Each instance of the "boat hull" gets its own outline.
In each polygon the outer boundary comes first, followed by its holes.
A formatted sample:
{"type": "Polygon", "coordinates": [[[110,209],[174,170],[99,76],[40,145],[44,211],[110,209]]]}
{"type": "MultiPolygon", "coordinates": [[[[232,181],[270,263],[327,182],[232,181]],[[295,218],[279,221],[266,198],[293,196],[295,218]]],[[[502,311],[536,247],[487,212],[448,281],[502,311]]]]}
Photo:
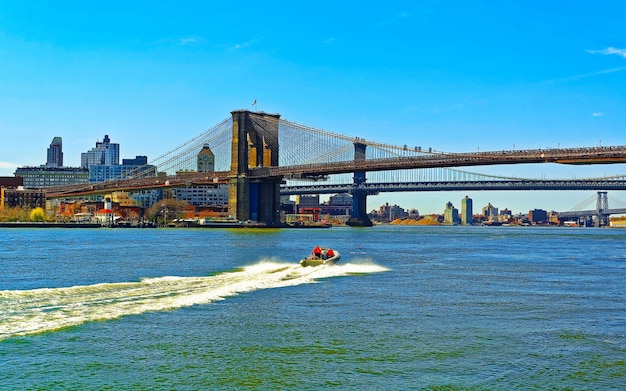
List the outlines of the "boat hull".
{"type": "Polygon", "coordinates": [[[306,267],[313,267],[323,265],[331,265],[337,262],[340,258],[340,254],[336,251],[333,257],[327,259],[313,258],[305,258],[300,261],[301,266],[306,267]]]}

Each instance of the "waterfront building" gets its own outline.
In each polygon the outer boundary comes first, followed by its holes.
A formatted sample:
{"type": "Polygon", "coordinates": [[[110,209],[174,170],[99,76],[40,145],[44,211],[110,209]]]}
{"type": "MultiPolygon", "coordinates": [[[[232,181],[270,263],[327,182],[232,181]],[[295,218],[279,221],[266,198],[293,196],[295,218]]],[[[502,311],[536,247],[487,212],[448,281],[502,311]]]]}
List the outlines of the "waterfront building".
{"type": "Polygon", "coordinates": [[[0,177],[0,186],[1,188],[14,189],[18,188],[22,186],[23,186],[23,178],[15,176],[16,177],[0,177]]]}
{"type": "Polygon", "coordinates": [[[47,151],[47,156],[46,167],[63,167],[62,137],[54,137],[47,151]]]}
{"type": "Polygon", "coordinates": [[[111,202],[120,206],[121,207],[133,207],[137,206],[136,200],[132,198],[128,192],[120,191],[115,191],[117,192],[112,192],[110,196],[111,200],[111,202]]]}
{"type": "Polygon", "coordinates": [[[323,215],[348,216],[352,213],[353,200],[352,195],[345,193],[341,193],[330,196],[328,201],[321,203],[319,195],[298,195],[295,197],[296,209],[298,212],[304,208],[319,208],[320,214],[323,215]]]}
{"type": "Polygon", "coordinates": [[[44,207],[46,202],[46,197],[45,192],[41,190],[25,189],[23,186],[23,178],[19,177],[0,177],[0,211],[3,211],[5,207],[10,208],[16,207],[29,208],[44,207]]]}
{"type": "Polygon", "coordinates": [[[460,220],[462,225],[469,225],[473,224],[473,203],[472,199],[467,196],[465,196],[462,200],[461,209],[461,213],[460,220]]]}
{"type": "Polygon", "coordinates": [[[93,165],[119,165],[120,151],[119,144],[115,143],[111,143],[109,136],[105,135],[102,142],[97,141],[95,148],[81,154],[81,168],[87,169],[93,165]]]}
{"type": "Polygon", "coordinates": [[[504,209],[499,212],[499,220],[504,223],[510,222],[513,218],[513,216],[512,211],[507,208],[504,209]]]}
{"type": "Polygon", "coordinates": [[[341,193],[330,196],[328,201],[323,203],[319,205],[320,209],[320,213],[323,215],[344,216],[348,216],[351,214],[353,206],[353,198],[351,194],[345,193],[341,193]]]}
{"type": "Polygon", "coordinates": [[[459,224],[460,220],[457,207],[456,209],[451,202],[448,202],[444,211],[444,223],[449,224],[459,224]]]}
{"type": "Polygon", "coordinates": [[[546,224],[548,221],[548,215],[547,211],[539,209],[536,209],[529,211],[528,216],[531,223],[532,224],[546,224]]]}
{"type": "Polygon", "coordinates": [[[339,194],[335,194],[329,197],[328,204],[329,205],[350,205],[350,207],[353,203],[353,196],[347,193],[341,193],[339,194]]]}
{"type": "Polygon", "coordinates": [[[137,156],[133,159],[123,159],[123,164],[117,164],[113,165],[105,164],[96,164],[90,165],[88,169],[89,173],[89,182],[102,182],[112,180],[124,179],[136,177],[147,177],[156,176],[156,167],[152,165],[147,165],[147,156],[137,156]]]}
{"type": "Polygon", "coordinates": [[[46,205],[46,194],[44,190],[36,189],[31,189],[20,188],[16,189],[4,189],[4,207],[19,207],[32,209],[38,207],[44,208],[46,205]]]}
{"type": "Polygon", "coordinates": [[[296,212],[296,204],[295,200],[291,200],[290,196],[288,195],[282,195],[280,198],[280,203],[281,213],[284,214],[295,214],[296,212]]]}
{"type": "Polygon", "coordinates": [[[555,211],[552,211],[548,212],[548,222],[551,224],[555,225],[559,225],[560,223],[559,216],[559,212],[555,211]]]}
{"type": "Polygon", "coordinates": [[[319,195],[297,195],[296,198],[296,205],[299,207],[315,207],[320,206],[319,197],[319,195]]]}
{"type": "Polygon", "coordinates": [[[487,203],[489,204],[484,207],[483,206],[482,213],[483,217],[488,221],[498,221],[498,208],[494,207],[491,203],[487,203]]]}
{"type": "Polygon", "coordinates": [[[397,205],[389,205],[389,203],[380,206],[378,211],[375,213],[375,217],[384,221],[388,221],[390,222],[397,219],[403,219],[408,217],[408,213],[404,209],[397,205]]]}
{"type": "MultiPolygon", "coordinates": [[[[223,207],[228,205],[228,198],[229,186],[226,184],[216,184],[214,185],[204,185],[183,187],[174,189],[174,195],[176,199],[187,201],[191,205],[202,208],[217,207],[223,207]]],[[[208,144],[204,144],[202,148],[197,155],[197,172],[203,172],[210,173],[214,172],[215,162],[215,157],[208,144]]],[[[180,174],[185,174],[181,172],[180,174]]]]}
{"type": "Polygon", "coordinates": [[[72,167],[52,167],[41,166],[37,167],[18,167],[13,175],[23,178],[23,186],[27,189],[39,189],[54,186],[58,186],[80,184],[84,184],[89,182],[89,172],[87,169],[72,167]]]}
{"type": "Polygon", "coordinates": [[[174,189],[174,194],[176,199],[187,201],[191,205],[198,207],[202,207],[221,206],[228,205],[228,184],[217,184],[215,185],[206,185],[182,187],[174,189]]]}

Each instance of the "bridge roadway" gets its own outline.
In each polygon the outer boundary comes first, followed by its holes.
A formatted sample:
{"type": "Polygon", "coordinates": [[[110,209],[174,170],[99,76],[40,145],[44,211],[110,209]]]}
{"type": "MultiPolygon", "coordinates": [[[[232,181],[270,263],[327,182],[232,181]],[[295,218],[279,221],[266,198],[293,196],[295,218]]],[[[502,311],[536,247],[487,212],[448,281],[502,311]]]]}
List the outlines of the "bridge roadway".
{"type": "Polygon", "coordinates": [[[626,163],[626,146],[612,146],[605,147],[523,150],[465,153],[432,153],[428,155],[418,156],[359,160],[278,167],[267,167],[252,169],[249,173],[250,178],[259,178],[277,176],[288,178],[304,178],[312,176],[347,173],[362,171],[367,172],[406,169],[459,167],[468,166],[499,165],[540,163],[577,164],[599,164],[626,163]]]}
{"type": "Polygon", "coordinates": [[[607,216],[613,214],[626,214],[626,208],[618,208],[614,209],[607,209],[599,211],[595,210],[585,210],[579,211],[559,212],[559,218],[564,219],[573,218],[588,217],[592,216],[603,215],[607,216]]]}
{"type": "Polygon", "coordinates": [[[364,183],[358,186],[351,184],[328,185],[322,184],[315,184],[303,186],[283,186],[280,191],[281,195],[312,194],[329,194],[350,192],[356,189],[364,191],[370,194],[376,194],[380,192],[430,191],[446,191],[521,190],[626,190],[626,181],[613,179],[561,180],[539,180],[523,179],[517,180],[510,179],[506,180],[476,181],[433,181],[408,183],[364,183]]]}
{"type": "Polygon", "coordinates": [[[50,187],[46,188],[46,197],[51,198],[66,197],[88,195],[102,195],[116,191],[133,191],[152,190],[196,185],[223,184],[227,184],[230,172],[225,171],[223,172],[201,173],[188,173],[171,176],[145,177],[84,184],[63,186],[50,187]]]}
{"type": "MultiPolygon", "coordinates": [[[[605,147],[523,150],[465,153],[435,153],[421,156],[372,159],[276,167],[266,167],[252,168],[247,172],[250,179],[259,179],[273,177],[281,177],[291,179],[299,178],[318,177],[331,174],[350,173],[357,171],[377,171],[407,169],[494,165],[543,163],[578,164],[595,164],[626,163],[626,145],[605,147]]],[[[209,173],[189,173],[174,176],[137,178],[78,185],[61,186],[47,189],[47,197],[52,198],[67,196],[90,195],[103,194],[117,190],[134,191],[207,184],[228,183],[229,171],[209,173]]]]}

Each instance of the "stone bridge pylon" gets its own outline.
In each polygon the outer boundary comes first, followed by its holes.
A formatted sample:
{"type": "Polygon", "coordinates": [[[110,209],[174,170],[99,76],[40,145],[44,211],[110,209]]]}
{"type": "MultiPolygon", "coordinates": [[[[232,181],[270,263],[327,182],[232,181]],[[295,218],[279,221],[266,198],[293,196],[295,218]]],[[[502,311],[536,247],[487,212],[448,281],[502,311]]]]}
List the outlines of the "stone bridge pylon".
{"type": "Polygon", "coordinates": [[[232,144],[231,167],[229,175],[229,198],[228,209],[230,215],[241,221],[251,220],[270,226],[280,226],[280,184],[283,177],[268,177],[260,179],[252,179],[248,177],[249,170],[265,167],[276,167],[279,163],[279,153],[278,136],[280,115],[244,110],[237,110],[232,112],[232,144]]]}

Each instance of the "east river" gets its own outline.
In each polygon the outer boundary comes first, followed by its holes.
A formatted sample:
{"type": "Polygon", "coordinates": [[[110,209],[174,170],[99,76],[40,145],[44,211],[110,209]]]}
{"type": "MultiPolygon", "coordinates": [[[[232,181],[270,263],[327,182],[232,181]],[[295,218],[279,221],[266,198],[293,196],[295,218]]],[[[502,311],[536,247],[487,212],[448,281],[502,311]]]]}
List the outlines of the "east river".
{"type": "Polygon", "coordinates": [[[370,228],[290,229],[0,229],[0,390],[404,390],[412,389],[453,390],[565,389],[576,390],[621,390],[626,389],[626,230],[583,228],[378,226],[370,228]],[[341,251],[342,260],[334,266],[303,268],[297,263],[317,244],[341,251]]]}

